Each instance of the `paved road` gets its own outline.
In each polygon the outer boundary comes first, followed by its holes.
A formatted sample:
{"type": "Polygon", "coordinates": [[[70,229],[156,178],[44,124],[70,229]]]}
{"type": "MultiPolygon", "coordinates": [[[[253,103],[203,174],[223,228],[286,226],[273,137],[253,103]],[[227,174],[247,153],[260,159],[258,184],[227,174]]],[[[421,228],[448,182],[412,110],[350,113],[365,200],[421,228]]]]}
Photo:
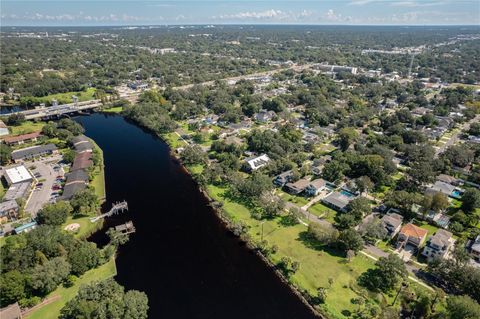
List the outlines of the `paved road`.
{"type": "Polygon", "coordinates": [[[474,118],[460,126],[457,133],[453,134],[443,145],[444,146],[438,147],[436,150],[436,154],[435,154],[438,158],[438,155],[444,152],[449,146],[453,145],[459,140],[459,136],[461,135],[463,131],[468,130],[473,123],[478,122],[480,121],[480,115],[476,115],[474,118]]]}
{"type": "Polygon", "coordinates": [[[43,186],[38,190],[33,190],[31,195],[25,207],[25,211],[31,214],[32,218],[35,218],[38,211],[42,208],[44,204],[48,202],[52,193],[52,187],[57,176],[59,175],[63,175],[63,171],[59,172],[54,171],[52,163],[56,163],[63,158],[58,155],[42,159],[38,161],[26,163],[27,168],[35,167],[36,168],[30,169],[33,174],[38,173],[41,175],[37,180],[42,180],[43,186]]]}

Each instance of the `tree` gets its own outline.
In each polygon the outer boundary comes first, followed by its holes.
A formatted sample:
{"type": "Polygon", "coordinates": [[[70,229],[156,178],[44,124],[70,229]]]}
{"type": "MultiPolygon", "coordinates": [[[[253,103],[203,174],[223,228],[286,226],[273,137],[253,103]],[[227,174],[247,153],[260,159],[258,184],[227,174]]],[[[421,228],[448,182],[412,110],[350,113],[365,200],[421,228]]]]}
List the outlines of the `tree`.
{"type": "Polygon", "coordinates": [[[110,240],[110,244],[111,244],[117,247],[124,244],[128,242],[129,238],[128,234],[127,234],[117,231],[113,228],[109,228],[107,232],[106,233],[108,236],[110,240]]]}
{"type": "Polygon", "coordinates": [[[8,145],[1,143],[0,144],[0,164],[2,165],[6,165],[10,162],[11,158],[11,154],[12,150],[11,149],[8,145]]]}
{"type": "Polygon", "coordinates": [[[14,113],[7,118],[6,123],[7,125],[16,126],[20,125],[25,122],[25,115],[22,113],[14,113]]]}
{"type": "Polygon", "coordinates": [[[373,217],[375,218],[370,219],[366,224],[361,227],[360,232],[365,239],[368,243],[373,244],[379,239],[382,240],[386,238],[387,234],[387,232],[381,221],[378,217],[373,217]]]}
{"type": "Polygon", "coordinates": [[[334,243],[338,238],[339,234],[337,230],[333,227],[329,225],[312,222],[310,222],[308,228],[308,234],[314,239],[320,243],[324,245],[328,245],[334,243]]]}
{"type": "Polygon", "coordinates": [[[35,266],[32,272],[31,277],[31,282],[32,288],[39,292],[40,294],[45,295],[51,292],[62,282],[67,278],[70,273],[71,266],[64,258],[60,257],[56,257],[48,261],[44,264],[35,266]]]}
{"type": "Polygon", "coordinates": [[[188,145],[181,153],[181,157],[184,164],[189,165],[201,164],[206,162],[207,157],[205,153],[200,146],[196,145],[188,145]]]}
{"type": "Polygon", "coordinates": [[[62,308],[60,318],[63,319],[89,318],[104,319],[114,318],[125,319],[147,319],[148,301],[147,297],[144,293],[132,290],[126,293],[124,292],[124,288],[112,279],[108,279],[100,282],[95,282],[81,287],[76,297],[71,300],[62,308]]]}
{"type": "Polygon", "coordinates": [[[359,283],[370,290],[377,291],[387,292],[392,289],[402,280],[403,280],[408,276],[408,272],[404,263],[396,254],[391,254],[387,257],[380,257],[376,264],[377,268],[368,270],[359,277],[359,283]]]}
{"type": "Polygon", "coordinates": [[[90,189],[86,189],[76,193],[73,197],[70,203],[73,209],[73,214],[78,215],[87,215],[96,211],[98,207],[98,198],[94,191],[90,189]]]}
{"type": "Polygon", "coordinates": [[[449,319],[476,319],[480,313],[480,305],[474,301],[474,300],[467,296],[452,296],[447,299],[446,313],[447,313],[449,319]]]}
{"type": "Polygon", "coordinates": [[[341,147],[344,151],[348,149],[351,144],[355,142],[358,138],[358,132],[352,127],[346,127],[341,129],[338,133],[339,141],[341,147]]]}
{"type": "Polygon", "coordinates": [[[73,210],[73,209],[69,202],[64,201],[60,201],[55,203],[46,205],[38,212],[37,217],[37,221],[39,224],[54,225],[59,226],[66,222],[68,216],[73,210]]]}
{"type": "Polygon", "coordinates": [[[76,155],[75,151],[71,150],[72,149],[67,149],[63,154],[63,160],[67,163],[73,163],[76,156],[76,155]]]}
{"type": "Polygon", "coordinates": [[[25,284],[26,286],[26,279],[24,275],[17,270],[13,270],[0,275],[0,297],[1,307],[4,307],[26,297],[25,284]]]}
{"type": "Polygon", "coordinates": [[[371,209],[370,201],[367,198],[360,196],[349,202],[346,208],[349,212],[350,213],[354,215],[357,220],[360,220],[365,216],[370,214],[372,210],[371,209]]]}
{"type": "Polygon", "coordinates": [[[258,202],[259,206],[263,209],[264,217],[270,218],[276,216],[282,212],[285,206],[285,202],[280,198],[268,192],[264,192],[260,197],[259,201],[258,202]]]}
{"type": "Polygon", "coordinates": [[[327,291],[327,289],[323,287],[319,287],[317,290],[317,294],[318,302],[322,304],[325,303],[327,296],[328,289],[327,291]]]}
{"type": "Polygon", "coordinates": [[[440,192],[436,192],[433,196],[432,198],[432,202],[431,209],[435,211],[435,212],[439,212],[444,210],[449,207],[450,204],[446,195],[440,192]]]}
{"type": "Polygon", "coordinates": [[[470,212],[474,210],[475,209],[480,207],[480,191],[472,188],[467,190],[466,190],[462,197],[462,209],[466,212],[470,212]]]}
{"type": "Polygon", "coordinates": [[[374,185],[370,178],[367,176],[361,176],[355,180],[355,183],[358,189],[358,190],[361,194],[364,193],[368,193],[368,191],[372,189],[374,185]]]}
{"type": "Polygon", "coordinates": [[[71,266],[71,272],[75,275],[79,276],[83,274],[88,270],[96,267],[99,265],[100,257],[100,252],[97,248],[95,243],[84,241],[79,241],[75,248],[70,251],[68,255],[68,261],[71,266]]]}
{"type": "Polygon", "coordinates": [[[338,242],[342,250],[346,252],[350,250],[357,252],[363,249],[364,243],[364,242],[361,236],[353,229],[347,229],[343,231],[341,231],[339,236],[338,238],[338,242]]]}

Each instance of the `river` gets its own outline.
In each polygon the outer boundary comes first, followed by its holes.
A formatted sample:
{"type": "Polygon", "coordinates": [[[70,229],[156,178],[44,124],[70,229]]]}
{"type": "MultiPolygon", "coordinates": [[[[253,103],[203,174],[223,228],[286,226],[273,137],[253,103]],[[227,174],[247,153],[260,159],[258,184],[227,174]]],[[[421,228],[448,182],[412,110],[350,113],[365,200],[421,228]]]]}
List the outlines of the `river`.
{"type": "MultiPolygon", "coordinates": [[[[130,212],[107,219],[107,227],[132,219],[137,231],[131,236],[130,241],[119,249],[117,260],[117,281],[127,289],[135,289],[146,292],[149,299],[149,318],[231,318],[316,318],[311,312],[259,257],[254,254],[226,229],[190,177],[170,154],[168,146],[158,138],[117,115],[94,114],[89,116],[75,118],[86,128],[86,135],[94,139],[104,151],[107,199],[105,208],[109,208],[114,201],[127,200],[130,212]]],[[[98,244],[106,240],[102,230],[92,237],[98,244]]]]}

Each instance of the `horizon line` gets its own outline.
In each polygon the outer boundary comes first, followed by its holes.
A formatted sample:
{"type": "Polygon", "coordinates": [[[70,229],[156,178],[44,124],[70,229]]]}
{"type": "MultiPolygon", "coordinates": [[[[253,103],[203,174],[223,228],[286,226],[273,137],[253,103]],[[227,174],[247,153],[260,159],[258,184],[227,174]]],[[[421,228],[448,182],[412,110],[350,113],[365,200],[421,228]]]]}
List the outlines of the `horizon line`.
{"type": "Polygon", "coordinates": [[[157,27],[180,26],[343,26],[341,27],[350,26],[360,26],[379,27],[386,26],[409,27],[417,27],[426,26],[430,27],[434,26],[441,27],[476,27],[480,28],[480,24],[326,24],[304,23],[191,23],[185,24],[168,23],[164,24],[135,24],[131,25],[125,24],[114,24],[84,25],[86,24],[78,25],[4,25],[0,25],[0,28],[9,27],[7,28],[18,27],[89,27],[157,27]]]}

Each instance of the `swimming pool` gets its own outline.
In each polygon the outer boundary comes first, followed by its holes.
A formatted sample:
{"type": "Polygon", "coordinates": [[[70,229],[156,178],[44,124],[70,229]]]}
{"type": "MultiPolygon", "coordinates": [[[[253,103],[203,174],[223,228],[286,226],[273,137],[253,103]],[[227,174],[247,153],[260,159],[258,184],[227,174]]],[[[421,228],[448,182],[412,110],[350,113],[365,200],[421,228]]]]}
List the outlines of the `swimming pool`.
{"type": "Polygon", "coordinates": [[[456,198],[460,198],[462,196],[463,192],[459,190],[456,189],[452,191],[451,196],[452,197],[456,198]]]}
{"type": "Polygon", "coordinates": [[[345,190],[341,190],[340,192],[342,195],[352,198],[350,197],[354,197],[356,196],[352,193],[345,190]]]}

